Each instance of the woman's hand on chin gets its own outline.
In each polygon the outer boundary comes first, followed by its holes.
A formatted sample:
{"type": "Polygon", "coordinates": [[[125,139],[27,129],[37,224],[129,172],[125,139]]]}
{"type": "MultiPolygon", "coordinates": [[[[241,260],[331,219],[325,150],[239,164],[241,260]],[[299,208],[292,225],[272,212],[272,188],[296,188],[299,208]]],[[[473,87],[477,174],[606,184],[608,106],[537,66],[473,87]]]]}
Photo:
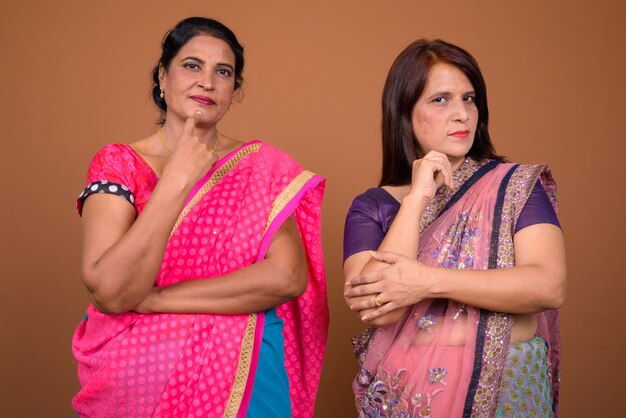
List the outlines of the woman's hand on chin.
{"type": "Polygon", "coordinates": [[[430,281],[427,273],[428,267],[415,260],[396,253],[380,251],[371,253],[372,258],[390,265],[383,269],[364,273],[349,280],[346,284],[344,295],[348,298],[371,295],[351,305],[349,309],[359,312],[361,319],[366,323],[393,311],[410,306],[430,297],[430,281]]]}
{"type": "Polygon", "coordinates": [[[444,185],[450,188],[452,187],[452,174],[453,172],[451,164],[448,158],[445,154],[435,151],[430,151],[424,157],[413,162],[412,171],[411,189],[407,197],[415,197],[423,200],[423,204],[428,204],[435,195],[438,188],[444,185]]]}
{"type": "Polygon", "coordinates": [[[197,113],[186,119],[182,133],[168,158],[162,177],[171,176],[176,178],[183,179],[191,184],[194,184],[201,179],[216,162],[219,158],[217,154],[211,151],[210,147],[198,136],[193,135],[196,124],[202,115],[197,113]]]}

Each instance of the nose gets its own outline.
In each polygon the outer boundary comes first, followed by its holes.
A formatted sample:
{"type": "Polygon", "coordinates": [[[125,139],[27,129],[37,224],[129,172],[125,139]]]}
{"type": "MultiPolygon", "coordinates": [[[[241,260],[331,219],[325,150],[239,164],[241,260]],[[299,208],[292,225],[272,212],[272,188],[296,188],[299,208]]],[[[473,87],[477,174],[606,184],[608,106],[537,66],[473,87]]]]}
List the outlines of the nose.
{"type": "Polygon", "coordinates": [[[456,105],[454,109],[453,117],[455,121],[464,122],[466,122],[469,118],[469,113],[467,108],[466,107],[467,105],[465,101],[461,100],[457,102],[456,101],[456,105]]]}
{"type": "Polygon", "coordinates": [[[214,79],[213,74],[209,73],[205,73],[201,74],[198,80],[198,86],[203,89],[208,90],[214,90],[214,79]]]}

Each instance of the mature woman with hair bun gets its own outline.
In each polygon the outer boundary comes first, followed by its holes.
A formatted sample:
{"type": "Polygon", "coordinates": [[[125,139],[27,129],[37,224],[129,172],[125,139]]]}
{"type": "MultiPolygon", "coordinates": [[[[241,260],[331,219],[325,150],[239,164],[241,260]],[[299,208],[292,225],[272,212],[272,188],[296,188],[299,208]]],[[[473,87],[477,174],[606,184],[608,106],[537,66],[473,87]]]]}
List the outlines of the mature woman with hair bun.
{"type": "Polygon", "coordinates": [[[75,333],[72,347],[77,363],[81,388],[72,405],[80,417],[311,417],[326,343],[328,315],[320,234],[320,216],[324,179],[303,169],[286,154],[258,140],[242,142],[220,133],[217,125],[228,112],[236,92],[242,87],[244,62],[243,48],[231,30],[215,20],[193,16],[180,22],[164,36],[161,56],[154,70],[152,96],[162,115],[161,125],[154,134],[128,145],[107,145],[95,155],[88,170],[87,187],[77,200],[83,228],[82,276],[92,302],[75,333]]]}
{"type": "Polygon", "coordinates": [[[356,197],[347,215],[344,238],[345,299],[348,305],[370,328],[353,341],[361,369],[353,383],[359,417],[433,417],[558,416],[559,384],[559,308],[564,301],[566,284],[565,253],[562,233],[556,214],[555,185],[547,166],[510,164],[495,153],[488,131],[488,109],[485,83],[474,57],[459,47],[440,40],[418,40],[407,47],[392,64],[384,89],[382,131],[383,159],[380,185],[356,197]]]}

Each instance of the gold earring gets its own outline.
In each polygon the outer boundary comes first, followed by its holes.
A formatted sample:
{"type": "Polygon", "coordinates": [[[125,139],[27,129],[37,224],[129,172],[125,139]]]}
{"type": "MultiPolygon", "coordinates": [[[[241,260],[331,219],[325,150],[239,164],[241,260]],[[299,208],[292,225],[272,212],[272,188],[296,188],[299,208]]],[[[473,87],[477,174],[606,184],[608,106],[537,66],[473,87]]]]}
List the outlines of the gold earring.
{"type": "Polygon", "coordinates": [[[164,91],[162,88],[160,91],[160,98],[161,98],[163,99],[165,95],[164,92],[164,91]]]}

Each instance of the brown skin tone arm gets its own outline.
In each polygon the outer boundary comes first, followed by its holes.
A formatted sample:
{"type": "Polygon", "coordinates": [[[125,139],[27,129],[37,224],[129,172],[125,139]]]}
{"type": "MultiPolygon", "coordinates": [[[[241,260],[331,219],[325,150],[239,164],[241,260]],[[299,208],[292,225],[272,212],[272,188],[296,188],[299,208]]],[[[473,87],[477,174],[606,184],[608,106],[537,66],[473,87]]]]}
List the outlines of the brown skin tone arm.
{"type": "Polygon", "coordinates": [[[168,158],[159,181],[141,215],[135,220],[136,212],[131,204],[117,196],[99,194],[88,197],[84,203],[82,221],[83,229],[82,276],[92,302],[101,312],[114,314],[129,311],[145,298],[152,288],[159,269],[169,235],[189,193],[194,185],[217,160],[217,155],[211,152],[201,138],[193,135],[198,114],[187,119],[177,144],[168,158]]]}
{"type": "MultiPolygon", "coordinates": [[[[377,250],[401,254],[409,258],[416,259],[419,246],[419,227],[422,214],[438,188],[442,185],[452,186],[452,168],[446,156],[440,153],[432,151],[422,158],[413,163],[412,183],[407,194],[403,198],[399,211],[384,239],[377,250]]],[[[360,274],[374,272],[389,267],[386,263],[371,257],[370,252],[366,251],[352,255],[344,263],[345,288],[344,297],[347,305],[352,308],[355,304],[372,304],[358,315],[367,325],[380,327],[397,322],[402,316],[407,306],[390,309],[381,315],[370,318],[366,314],[375,311],[374,297],[380,292],[355,295],[352,289],[351,279],[360,274]]]]}
{"type": "MultiPolygon", "coordinates": [[[[360,274],[375,272],[387,268],[389,265],[372,257],[370,251],[363,251],[350,256],[344,263],[345,292],[344,297],[346,304],[351,307],[358,303],[365,303],[372,302],[372,307],[358,314],[367,325],[379,327],[394,323],[401,318],[406,308],[402,307],[389,311],[373,320],[364,320],[362,316],[375,311],[374,297],[379,293],[371,294],[354,295],[346,292],[354,287],[349,280],[360,274]]],[[[409,258],[417,254],[418,242],[418,234],[414,232],[419,230],[420,213],[417,209],[418,203],[411,201],[407,199],[402,205],[397,216],[380,246],[379,251],[397,252],[409,258]]]]}
{"type": "Polygon", "coordinates": [[[83,245],[82,268],[83,279],[93,304],[102,312],[111,314],[129,311],[146,297],[153,285],[160,265],[169,234],[180,211],[190,187],[180,184],[159,183],[141,216],[134,222],[135,210],[132,205],[117,196],[107,195],[93,195],[86,199],[83,210],[83,245]]]}
{"type": "Polygon", "coordinates": [[[294,219],[290,217],[279,229],[273,238],[265,259],[247,267],[219,277],[188,281],[161,288],[154,288],[143,302],[134,310],[145,313],[201,313],[224,314],[244,314],[263,311],[281,304],[301,295],[306,290],[308,278],[307,264],[298,230],[294,219]]]}
{"type": "Polygon", "coordinates": [[[487,270],[461,270],[427,267],[415,260],[394,253],[378,253],[373,257],[388,264],[386,269],[360,275],[349,280],[350,289],[346,292],[348,298],[384,292],[390,296],[391,302],[373,311],[374,305],[366,298],[353,304],[351,308],[365,316],[364,321],[371,321],[384,316],[387,312],[403,307],[410,306],[425,299],[445,298],[489,310],[517,314],[530,314],[560,307],[564,301],[566,290],[566,278],[565,253],[562,232],[558,227],[548,224],[537,224],[525,228],[516,233],[514,240],[516,266],[511,268],[487,270]]]}

